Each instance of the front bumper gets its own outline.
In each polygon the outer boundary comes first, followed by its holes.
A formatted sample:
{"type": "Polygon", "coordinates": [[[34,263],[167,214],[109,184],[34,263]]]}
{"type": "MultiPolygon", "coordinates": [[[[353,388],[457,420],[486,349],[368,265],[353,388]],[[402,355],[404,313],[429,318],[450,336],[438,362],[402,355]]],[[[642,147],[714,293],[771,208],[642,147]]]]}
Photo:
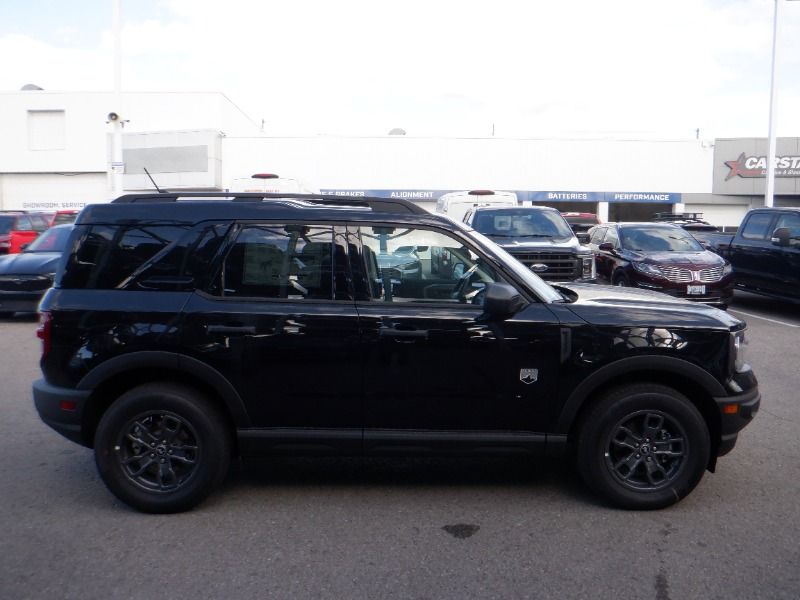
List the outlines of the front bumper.
{"type": "Polygon", "coordinates": [[[68,439],[84,446],[90,446],[82,426],[84,413],[91,391],[70,389],[51,385],[42,378],[33,383],[33,397],[35,406],[43,422],[68,439]]]}
{"type": "Polygon", "coordinates": [[[45,291],[29,292],[12,292],[0,291],[0,312],[36,312],[40,301],[45,291]]]}
{"type": "Polygon", "coordinates": [[[721,418],[720,437],[720,445],[716,456],[722,456],[730,452],[735,446],[738,434],[744,427],[750,423],[760,408],[761,396],[757,386],[739,394],[714,399],[719,409],[721,418]]]}

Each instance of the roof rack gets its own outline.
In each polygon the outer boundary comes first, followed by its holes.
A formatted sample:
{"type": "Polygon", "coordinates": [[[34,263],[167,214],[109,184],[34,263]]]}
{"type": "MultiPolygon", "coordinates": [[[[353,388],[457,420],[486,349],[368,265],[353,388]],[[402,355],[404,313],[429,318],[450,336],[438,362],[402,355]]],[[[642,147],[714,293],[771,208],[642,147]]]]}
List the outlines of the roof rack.
{"type": "Polygon", "coordinates": [[[703,221],[703,213],[699,212],[685,213],[674,213],[658,212],[653,214],[653,218],[656,220],[669,221],[684,221],[688,220],[699,221],[703,221]]]}
{"type": "Polygon", "coordinates": [[[166,192],[161,193],[127,194],[114,199],[111,203],[153,203],[178,202],[184,199],[211,199],[228,200],[234,202],[250,202],[257,203],[266,200],[277,199],[281,200],[294,199],[321,205],[349,207],[366,207],[376,212],[430,214],[427,210],[405,199],[369,197],[370,196],[357,197],[341,196],[325,194],[275,193],[241,192],[166,192]]]}

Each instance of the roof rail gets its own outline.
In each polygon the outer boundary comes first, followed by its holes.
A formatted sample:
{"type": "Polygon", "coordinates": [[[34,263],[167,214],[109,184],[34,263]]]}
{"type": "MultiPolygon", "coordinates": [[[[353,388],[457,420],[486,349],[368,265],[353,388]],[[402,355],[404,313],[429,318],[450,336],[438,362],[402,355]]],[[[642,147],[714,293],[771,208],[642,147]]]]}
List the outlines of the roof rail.
{"type": "Polygon", "coordinates": [[[656,220],[671,221],[696,220],[703,220],[703,212],[681,213],[676,213],[658,212],[653,214],[653,218],[656,220]]]}
{"type": "Polygon", "coordinates": [[[228,200],[234,202],[260,202],[273,199],[283,200],[288,199],[296,199],[316,204],[334,206],[367,207],[376,212],[428,214],[425,209],[405,199],[371,197],[367,196],[359,197],[341,196],[325,194],[277,193],[241,192],[166,192],[160,193],[127,194],[114,199],[111,203],[153,203],[178,202],[184,199],[211,199],[228,200]]]}

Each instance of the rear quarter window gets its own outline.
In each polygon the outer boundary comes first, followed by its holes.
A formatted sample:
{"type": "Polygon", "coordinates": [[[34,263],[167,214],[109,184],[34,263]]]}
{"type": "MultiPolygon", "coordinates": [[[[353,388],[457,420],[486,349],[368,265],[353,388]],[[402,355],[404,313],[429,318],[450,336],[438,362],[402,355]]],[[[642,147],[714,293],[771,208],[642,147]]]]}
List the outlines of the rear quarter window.
{"type": "Polygon", "coordinates": [[[123,225],[95,225],[76,228],[71,251],[60,283],[61,287],[88,289],[113,289],[123,287],[134,273],[161,252],[169,248],[189,232],[190,226],[169,225],[125,224],[123,225]]]}

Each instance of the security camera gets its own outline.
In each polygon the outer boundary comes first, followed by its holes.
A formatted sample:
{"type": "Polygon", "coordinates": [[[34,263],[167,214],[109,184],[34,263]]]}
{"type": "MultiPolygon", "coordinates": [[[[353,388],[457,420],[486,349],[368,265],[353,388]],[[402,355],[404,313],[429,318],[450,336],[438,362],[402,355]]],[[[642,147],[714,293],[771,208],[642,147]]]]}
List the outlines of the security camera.
{"type": "Polygon", "coordinates": [[[113,112],[109,112],[107,116],[108,122],[115,122],[121,119],[118,113],[113,112]]]}

